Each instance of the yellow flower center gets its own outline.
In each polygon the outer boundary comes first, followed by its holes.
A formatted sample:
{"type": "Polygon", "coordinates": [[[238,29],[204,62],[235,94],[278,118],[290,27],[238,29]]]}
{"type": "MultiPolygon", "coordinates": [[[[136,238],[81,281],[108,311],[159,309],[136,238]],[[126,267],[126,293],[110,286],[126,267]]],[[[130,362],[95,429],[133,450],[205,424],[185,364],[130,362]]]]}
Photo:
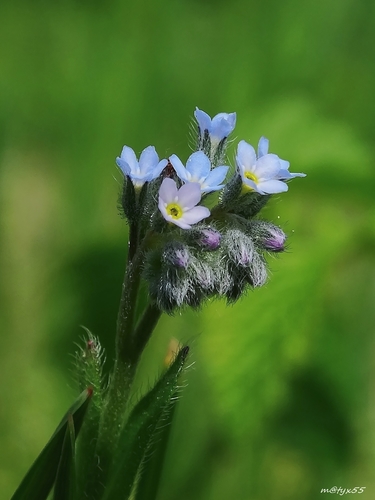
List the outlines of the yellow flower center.
{"type": "Polygon", "coordinates": [[[258,183],[258,179],[256,175],[254,173],[246,171],[245,173],[244,171],[244,176],[248,179],[256,183],[258,183]]]}
{"type": "Polygon", "coordinates": [[[169,215],[174,219],[178,219],[182,217],[183,213],[181,206],[175,203],[171,203],[167,205],[166,210],[168,214],[169,215]]]}
{"type": "MultiPolygon", "coordinates": [[[[245,170],[244,175],[245,178],[250,180],[257,184],[258,182],[258,177],[253,173],[245,170]]],[[[254,188],[248,185],[244,182],[243,183],[241,193],[241,194],[245,194],[245,193],[250,191],[254,191],[254,188]]]]}

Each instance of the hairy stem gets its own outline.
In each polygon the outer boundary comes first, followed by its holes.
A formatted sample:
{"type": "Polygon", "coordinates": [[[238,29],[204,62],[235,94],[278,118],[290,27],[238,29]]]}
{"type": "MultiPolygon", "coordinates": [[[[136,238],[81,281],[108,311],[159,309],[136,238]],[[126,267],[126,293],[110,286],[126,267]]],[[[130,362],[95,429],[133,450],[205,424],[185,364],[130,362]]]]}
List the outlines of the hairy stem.
{"type": "Polygon", "coordinates": [[[149,304],[145,310],[136,327],[134,331],[133,337],[132,350],[132,358],[134,363],[136,363],[144,349],[151,335],[159,320],[162,313],[160,309],[154,304],[149,304]]]}
{"type": "Polygon", "coordinates": [[[127,268],[125,273],[117,321],[116,342],[116,359],[110,380],[105,404],[101,418],[99,434],[96,451],[98,462],[98,467],[96,483],[92,489],[93,499],[100,498],[105,482],[117,445],[118,437],[124,422],[129,397],[138,362],[144,348],[154,329],[161,314],[159,309],[151,305],[147,307],[135,328],[135,312],[139,289],[144,251],[147,247],[149,235],[145,235],[141,245],[137,245],[138,231],[137,227],[133,226],[130,230],[129,252],[127,268]]]}
{"type": "Polygon", "coordinates": [[[128,255],[128,264],[132,261],[136,253],[138,245],[138,224],[134,222],[130,222],[129,234],[128,255]]]}

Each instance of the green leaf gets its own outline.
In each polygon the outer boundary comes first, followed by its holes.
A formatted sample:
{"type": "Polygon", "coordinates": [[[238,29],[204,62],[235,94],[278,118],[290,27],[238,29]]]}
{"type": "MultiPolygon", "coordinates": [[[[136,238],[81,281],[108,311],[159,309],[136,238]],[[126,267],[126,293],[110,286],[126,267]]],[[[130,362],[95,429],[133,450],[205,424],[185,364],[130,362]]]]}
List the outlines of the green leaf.
{"type": "Polygon", "coordinates": [[[144,461],[141,473],[137,482],[137,485],[134,500],[155,500],[157,497],[158,490],[163,468],[164,460],[166,453],[174,415],[175,414],[176,404],[174,404],[166,414],[161,423],[162,426],[158,434],[156,442],[150,451],[151,455],[148,460],[144,461]]]}
{"type": "Polygon", "coordinates": [[[104,402],[104,390],[105,384],[103,374],[104,351],[98,338],[91,334],[89,330],[85,329],[86,331],[84,346],[76,352],[76,368],[80,386],[82,389],[88,386],[93,386],[93,396],[89,407],[78,439],[75,448],[76,495],[78,499],[85,498],[92,498],[95,496],[90,490],[91,485],[95,485],[95,479],[98,475],[98,469],[97,458],[95,452],[99,428],[99,424],[104,402]]]}
{"type": "Polygon", "coordinates": [[[91,386],[81,394],[74,403],[63,418],[49,441],[31,467],[11,499],[12,500],[45,500],[53,486],[59,466],[66,433],[67,433],[68,423],[69,418],[73,418],[74,427],[76,436],[77,436],[83,422],[84,416],[93,392],[91,386]]]}
{"type": "Polygon", "coordinates": [[[75,493],[75,432],[74,423],[72,415],[68,415],[68,420],[66,426],[66,430],[61,455],[56,478],[54,490],[54,500],[73,500],[75,493]]]}
{"type": "Polygon", "coordinates": [[[180,350],[172,364],[150,392],[144,396],[131,413],[127,422],[120,435],[118,449],[106,489],[103,500],[124,500],[129,498],[140,471],[143,462],[160,428],[163,424],[162,420],[170,409],[171,403],[175,400],[178,387],[178,380],[189,351],[189,347],[185,347],[180,350]]]}

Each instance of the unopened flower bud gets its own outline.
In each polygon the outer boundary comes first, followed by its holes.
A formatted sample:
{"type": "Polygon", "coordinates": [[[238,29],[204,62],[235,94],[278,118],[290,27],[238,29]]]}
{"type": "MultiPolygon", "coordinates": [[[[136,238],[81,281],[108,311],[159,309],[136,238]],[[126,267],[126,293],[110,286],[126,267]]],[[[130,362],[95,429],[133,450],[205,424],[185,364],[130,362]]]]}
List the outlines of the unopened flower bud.
{"type": "Polygon", "coordinates": [[[209,262],[198,257],[192,259],[189,271],[189,275],[193,284],[199,288],[205,293],[211,292],[214,290],[215,280],[215,274],[213,269],[209,262]]]}
{"type": "Polygon", "coordinates": [[[264,285],[267,279],[267,269],[264,261],[260,255],[256,252],[254,252],[254,257],[247,276],[247,280],[253,288],[260,287],[264,285]]]}
{"type": "Polygon", "coordinates": [[[201,232],[200,239],[199,237],[199,242],[204,249],[209,250],[215,250],[220,246],[221,238],[221,234],[217,231],[213,229],[203,229],[201,232]]]}
{"type": "Polygon", "coordinates": [[[165,249],[164,249],[162,258],[166,264],[177,268],[186,269],[188,265],[189,261],[189,252],[186,246],[178,242],[174,242],[166,245],[165,249]]]}
{"type": "Polygon", "coordinates": [[[260,220],[253,220],[248,222],[248,227],[250,234],[254,241],[257,247],[262,250],[266,250],[270,252],[275,252],[275,253],[284,251],[285,247],[286,236],[281,228],[269,222],[260,220]]]}
{"type": "Polygon", "coordinates": [[[270,231],[270,235],[264,239],[263,243],[266,250],[273,252],[280,252],[284,251],[284,246],[286,238],[286,236],[284,232],[280,229],[275,227],[275,228],[270,231]]]}
{"type": "Polygon", "coordinates": [[[251,262],[253,258],[254,246],[252,240],[242,231],[238,229],[231,229],[226,232],[225,237],[225,245],[227,249],[228,255],[231,261],[236,265],[243,267],[247,267],[251,262]]]}

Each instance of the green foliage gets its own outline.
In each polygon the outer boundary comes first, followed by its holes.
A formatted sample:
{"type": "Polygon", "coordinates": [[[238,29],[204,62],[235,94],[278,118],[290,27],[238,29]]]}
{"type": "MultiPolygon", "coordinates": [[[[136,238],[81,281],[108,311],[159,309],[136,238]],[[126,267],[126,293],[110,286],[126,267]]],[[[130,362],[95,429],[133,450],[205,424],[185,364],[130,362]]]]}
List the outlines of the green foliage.
{"type": "Polygon", "coordinates": [[[67,500],[72,498],[72,484],[74,448],[74,440],[81,428],[86,411],[92,395],[92,390],[91,388],[84,391],[70,408],[60,423],[55,432],[30,469],[12,497],[12,500],[42,500],[47,498],[55,480],[57,485],[55,491],[54,500],[67,500]]]}
{"type": "Polygon", "coordinates": [[[128,499],[135,486],[137,475],[142,476],[142,468],[147,466],[147,460],[153,444],[158,438],[158,428],[163,425],[167,425],[171,422],[167,415],[171,410],[171,405],[175,403],[179,387],[179,377],[185,363],[189,348],[184,346],[178,353],[174,361],[166,372],[156,384],[152,390],[145,395],[133,409],[120,435],[118,447],[103,498],[103,500],[120,499],[128,499]]]}
{"type": "Polygon", "coordinates": [[[73,500],[75,497],[76,484],[75,469],[75,431],[73,418],[70,414],[68,418],[65,435],[55,482],[53,500],[73,500]]]}
{"type": "Polygon", "coordinates": [[[156,439],[148,453],[149,455],[142,465],[141,472],[138,478],[135,493],[135,500],[153,500],[157,498],[160,484],[163,473],[163,468],[168,447],[169,439],[172,427],[172,423],[175,415],[176,403],[174,402],[171,406],[168,412],[165,413],[159,427],[156,439]]]}

